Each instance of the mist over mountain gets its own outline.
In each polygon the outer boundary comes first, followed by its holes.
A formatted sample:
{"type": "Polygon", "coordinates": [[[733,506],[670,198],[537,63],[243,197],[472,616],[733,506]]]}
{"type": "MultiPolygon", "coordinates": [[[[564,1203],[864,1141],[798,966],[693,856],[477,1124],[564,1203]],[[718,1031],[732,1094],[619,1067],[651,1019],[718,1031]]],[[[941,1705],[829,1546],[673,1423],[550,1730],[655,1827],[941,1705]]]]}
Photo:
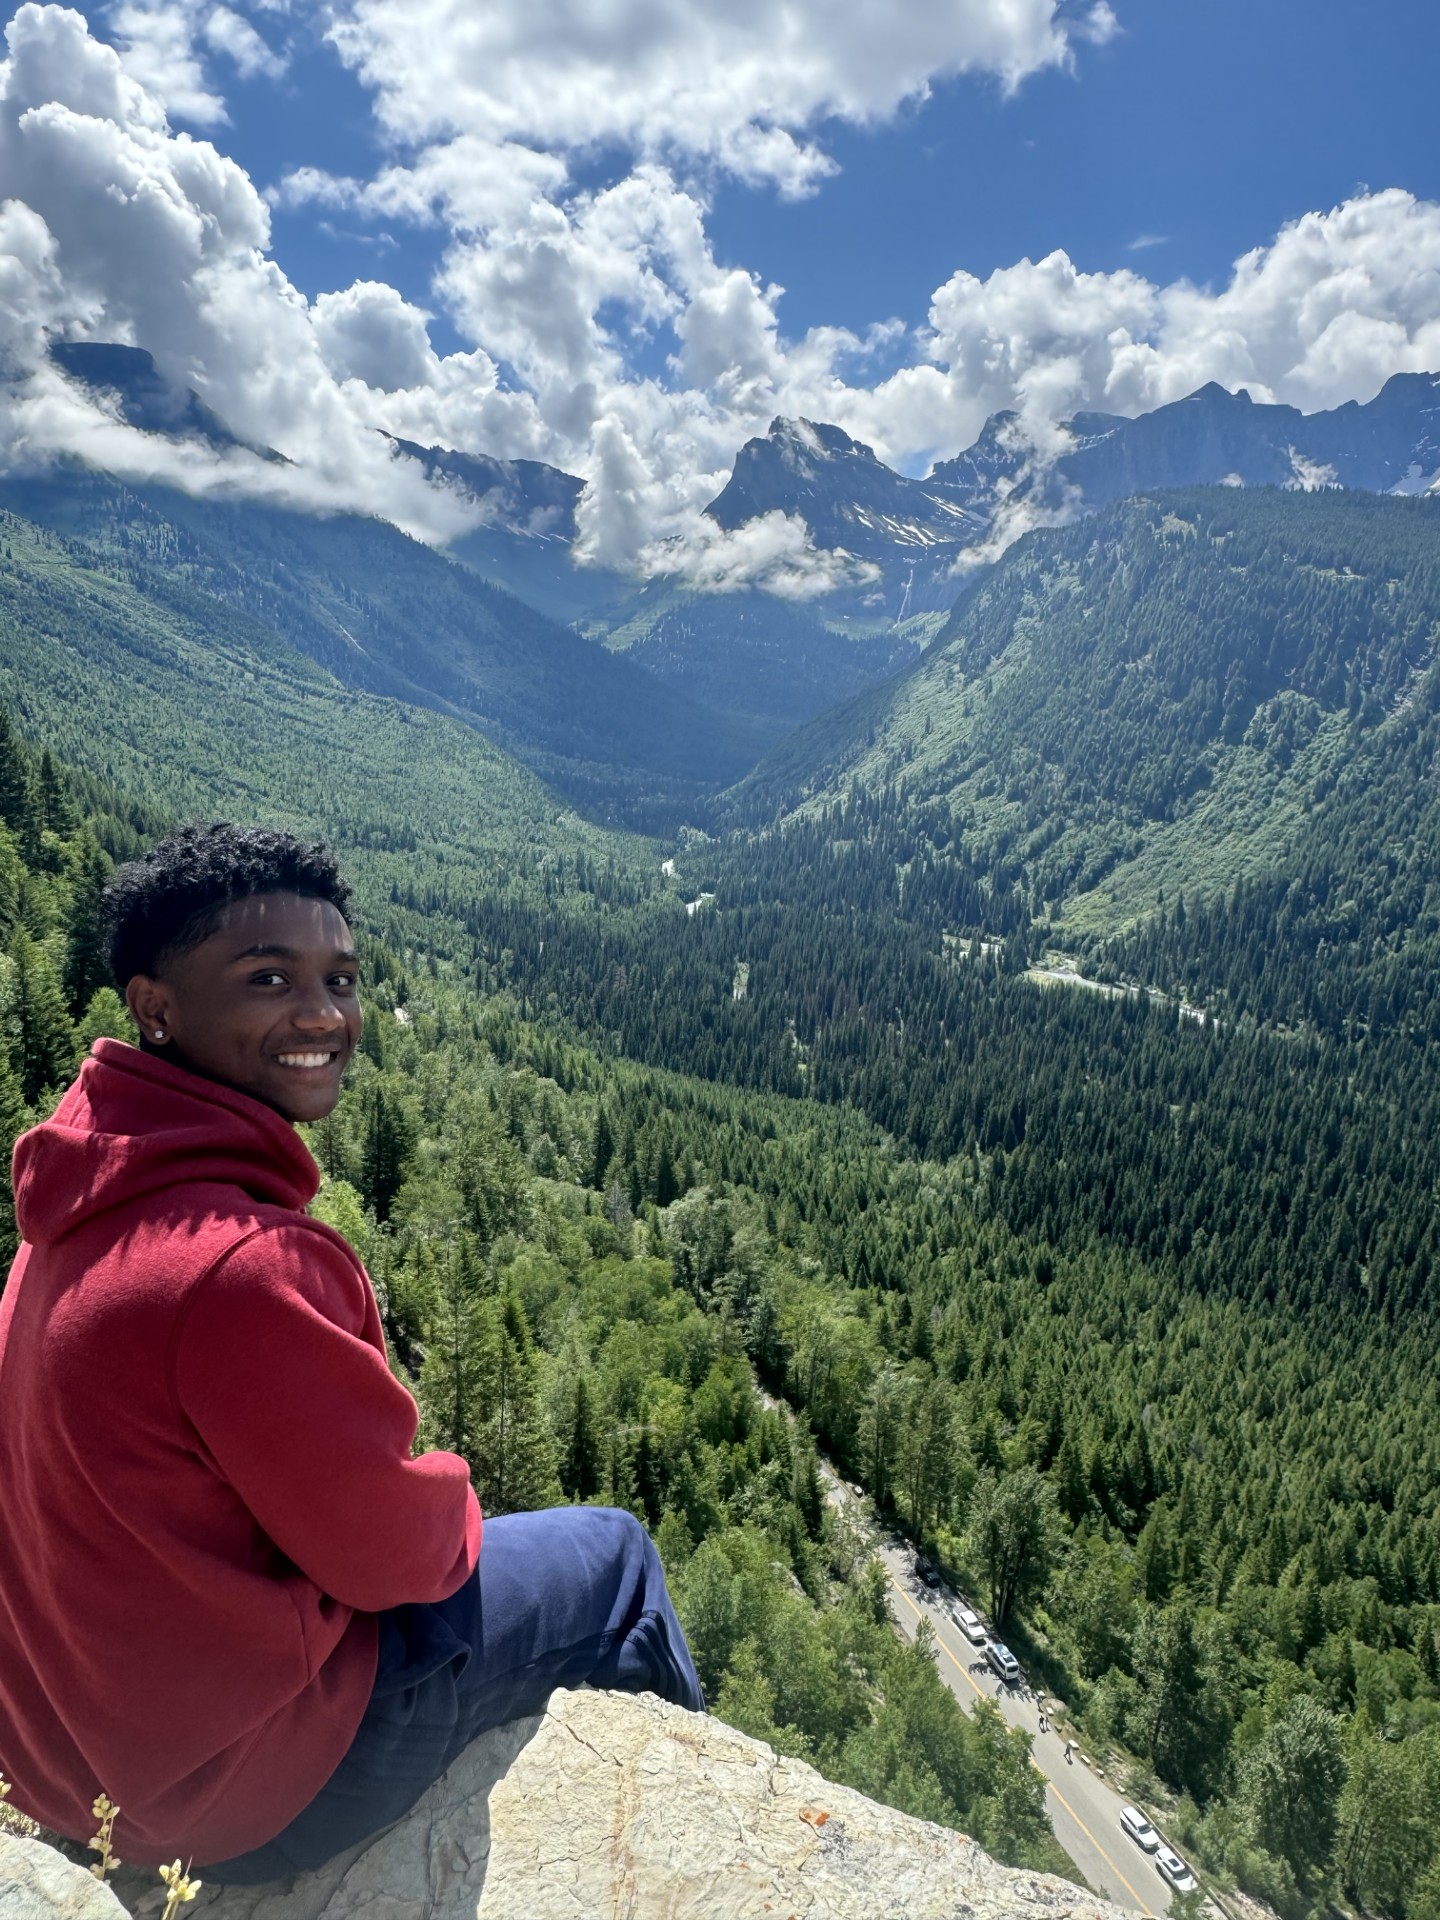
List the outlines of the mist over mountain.
{"type": "Polygon", "coordinates": [[[832,425],[777,419],[766,437],[751,440],[738,452],[731,480],[707,510],[719,525],[732,532],[767,512],[794,514],[803,519],[816,546],[853,554],[871,573],[865,585],[825,598],[858,615],[899,621],[913,614],[947,609],[957,595],[952,570],[956,552],[984,538],[990,518],[982,506],[963,503],[945,488],[907,478],[884,465],[869,448],[832,425]]]}
{"type": "Polygon", "coordinates": [[[1095,412],[1078,413],[1062,425],[1054,457],[1042,458],[1026,445],[1017,414],[994,415],[974,448],[932,470],[930,484],[978,504],[1028,498],[1045,507],[1094,508],[1126,495],[1156,488],[1215,484],[1311,488],[1334,486],[1384,492],[1423,493],[1440,483],[1440,378],[1427,374],[1393,375],[1373,401],[1308,415],[1288,406],[1255,403],[1244,389],[1232,394],[1213,382],[1183,399],[1132,419],[1095,412]]]}
{"type": "MultiPolygon", "coordinates": [[[[1327,486],[1418,495],[1440,486],[1440,375],[1394,375],[1373,399],[1307,415],[1290,406],[1264,404],[1212,382],[1185,398],[1134,418],[1085,411],[1040,437],[1013,410],[992,415],[974,444],[918,480],[892,470],[867,446],[831,424],[781,418],[738,450],[730,480],[706,510],[719,527],[732,534],[774,513],[802,520],[814,547],[853,558],[859,578],[811,596],[801,603],[828,625],[856,632],[950,609],[977,563],[992,559],[1031,525],[1062,521],[1140,491],[1200,485],[1278,486],[1308,491],[1327,486]]],[[[528,463],[481,462],[432,450],[421,456],[468,487],[491,513],[485,532],[459,540],[452,549],[517,592],[524,592],[526,540],[573,541],[573,507],[582,483],[528,463]]],[[[592,630],[606,632],[635,621],[639,608],[614,600],[614,575],[593,596],[592,630]]],[[[688,589],[676,582],[666,604],[688,589]]],[[[587,597],[578,586],[570,595],[576,605],[587,597]]]]}
{"type": "MultiPolygon", "coordinates": [[[[584,480],[540,461],[501,459],[388,436],[393,453],[445,499],[462,529],[442,550],[459,572],[378,524],[366,563],[393,578],[380,598],[394,612],[396,583],[422,577],[454,607],[435,633],[367,643],[342,620],[299,617],[316,657],[348,678],[410,698],[445,701],[526,754],[532,739],[580,738],[585,729],[561,714],[567,685],[609,684],[596,651],[627,656],[616,687],[660,684],[681,700],[665,737],[683,740],[698,785],[663,781],[673,806],[739,778],[788,732],[915,663],[956,605],[1029,526],[1066,523],[1138,492],[1197,485],[1421,494],[1440,483],[1440,379],[1431,374],[1394,375],[1372,401],[1308,415],[1212,385],[1138,418],[1083,412],[1040,440],[1015,412],[994,414],[973,445],[920,480],[897,472],[836,425],[780,418],[738,450],[730,478],[706,511],[723,536],[768,538],[771,527],[799,528],[810,552],[833,559],[827,591],[776,593],[737,581],[702,592],[678,573],[637,581],[583,562],[580,522],[584,480]],[[532,699],[519,706],[490,654],[483,695],[465,658],[471,626],[531,650],[533,666],[578,644],[561,630],[572,628],[587,642],[555,687],[556,713],[543,721],[532,699]],[[461,580],[476,577],[514,600],[487,604],[461,580]]],[[[142,348],[92,342],[54,344],[51,358],[147,437],[224,454],[278,456],[246,446],[194,391],[165,378],[142,348]]],[[[272,538],[295,542],[332,580],[356,516],[318,516],[282,503],[199,502],[172,488],[162,514],[180,519],[235,582],[272,538]]],[[[542,766],[574,794],[599,795],[595,770],[629,754],[637,779],[659,777],[668,749],[644,738],[650,695],[623,700],[600,745],[542,766]]],[[[61,497],[84,487],[74,473],[23,485],[16,506],[32,497],[67,525],[61,497]]]]}
{"type": "MultiPolygon", "coordinates": [[[[705,511],[727,535],[778,514],[802,523],[811,548],[850,561],[838,582],[784,596],[840,630],[869,631],[950,610],[976,561],[992,559],[1030,525],[1063,520],[1139,491],[1200,485],[1328,487],[1419,495],[1440,486],[1440,374],[1394,374],[1371,401],[1308,414],[1209,383],[1185,398],[1134,417],[1084,411],[1042,433],[1013,410],[993,414],[973,444],[917,480],[885,465],[870,448],[833,424],[780,417],[737,451],[730,479],[705,511]]],[[[597,638],[626,629],[630,645],[644,628],[647,585],[576,560],[583,479],[538,461],[501,459],[387,435],[396,455],[416,462],[431,483],[467,503],[474,525],[448,542],[449,553],[553,618],[582,625],[597,638]]],[[[59,341],[50,348],[53,362],[92,391],[110,396],[126,423],[144,433],[280,457],[241,440],[195,392],[165,377],[144,349],[111,343],[59,341]]],[[[655,583],[666,611],[694,588],[660,571],[655,583]]],[[[694,595],[700,600],[753,591],[738,583],[694,595]]]]}
{"type": "Polygon", "coordinates": [[[577,477],[537,461],[496,459],[390,437],[397,452],[416,460],[434,482],[452,487],[480,509],[480,524],[450,542],[447,551],[480,575],[509,590],[547,616],[567,624],[602,615],[632,589],[628,580],[603,568],[579,565],[571,553],[578,533],[576,511],[585,483],[577,477]]]}
{"type": "Polygon", "coordinates": [[[826,592],[790,602],[751,588],[705,594],[664,576],[639,589],[572,564],[563,550],[563,517],[558,478],[530,479],[493,463],[447,466],[492,507],[492,521],[450,549],[483,573],[614,647],[627,648],[648,670],[739,712],[769,714],[793,724],[912,662],[981,572],[1031,526],[1063,523],[1140,492],[1199,485],[1312,491],[1329,488],[1415,495],[1440,487],[1440,377],[1427,374],[1394,375],[1372,401],[1308,415],[1209,384],[1186,398],[1133,419],[1093,412],[1077,414],[1040,446],[1013,411],[992,416],[974,445],[921,480],[897,473],[836,425],[781,419],[738,451],[731,478],[706,512],[728,534],[781,514],[803,522],[812,545],[854,562],[853,577],[826,592]]]}
{"type": "Polygon", "coordinates": [[[143,433],[199,443],[220,454],[234,449],[257,453],[267,460],[281,462],[285,458],[272,449],[257,447],[237,436],[223,419],[193,389],[176,383],[159,370],[152,355],[142,348],[110,342],[52,341],[49,358],[63,371],[93,393],[111,400],[125,423],[143,433]]]}

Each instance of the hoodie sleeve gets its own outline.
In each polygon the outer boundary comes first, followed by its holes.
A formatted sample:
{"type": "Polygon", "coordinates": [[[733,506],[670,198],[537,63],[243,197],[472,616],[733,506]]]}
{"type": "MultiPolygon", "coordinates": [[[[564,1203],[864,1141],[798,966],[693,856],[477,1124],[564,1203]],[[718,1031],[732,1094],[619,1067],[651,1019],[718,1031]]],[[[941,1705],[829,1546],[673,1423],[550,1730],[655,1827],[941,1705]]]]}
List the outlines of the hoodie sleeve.
{"type": "Polygon", "coordinates": [[[196,1287],[173,1342],[172,1375],[177,1401],[216,1471],[230,1484],[268,1537],[321,1591],[362,1612],[442,1599],[454,1592],[476,1566],[482,1520],[464,1460],[443,1450],[409,1457],[419,1419],[415,1401],[388,1369],[376,1299],[358,1260],[322,1226],[298,1219],[254,1233],[223,1258],[196,1287]]]}

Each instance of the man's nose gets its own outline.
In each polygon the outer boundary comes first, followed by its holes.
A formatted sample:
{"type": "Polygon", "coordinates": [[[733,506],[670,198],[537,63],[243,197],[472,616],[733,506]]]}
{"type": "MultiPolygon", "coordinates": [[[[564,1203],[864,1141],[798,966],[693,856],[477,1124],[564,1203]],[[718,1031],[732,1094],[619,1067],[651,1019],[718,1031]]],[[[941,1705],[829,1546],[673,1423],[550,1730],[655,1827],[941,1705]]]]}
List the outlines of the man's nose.
{"type": "Polygon", "coordinates": [[[310,1030],[328,1032],[344,1025],[345,1016],[328,986],[323,984],[311,990],[294,1012],[293,1019],[296,1025],[310,1030]]]}

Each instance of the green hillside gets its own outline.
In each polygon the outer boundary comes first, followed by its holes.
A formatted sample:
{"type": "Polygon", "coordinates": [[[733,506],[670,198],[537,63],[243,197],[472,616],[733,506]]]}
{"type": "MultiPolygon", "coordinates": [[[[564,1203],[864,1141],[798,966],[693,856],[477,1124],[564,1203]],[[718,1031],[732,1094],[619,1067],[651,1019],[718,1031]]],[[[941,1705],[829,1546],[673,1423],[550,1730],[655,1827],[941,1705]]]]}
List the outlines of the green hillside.
{"type": "Polygon", "coordinates": [[[1151,911],[1160,894],[1203,892],[1292,861],[1309,817],[1361,757],[1379,770],[1435,660],[1440,607],[1440,502],[1215,489],[1128,500],[1067,529],[1032,533],[964,601],[917,668],[789,736],[736,791],[736,811],[750,820],[840,795],[853,784],[947,812],[980,866],[999,866],[1021,883],[1033,907],[1072,931],[1111,928],[1151,911]]]}
{"type": "Polygon", "coordinates": [[[583,630],[678,692],[757,729],[770,747],[793,727],[909,665],[945,616],[923,614],[899,625],[881,612],[871,621],[839,621],[806,602],[794,602],[755,588],[716,593],[693,592],[662,579],[648,584],[579,624],[583,630]]]}
{"type": "Polygon", "coordinates": [[[0,506],[83,544],[139,594],[201,632],[238,610],[346,686],[451,714],[481,731],[596,818],[641,824],[685,817],[712,791],[742,775],[772,736],[769,730],[703,706],[583,639],[382,521],[351,515],[314,515],[245,502],[197,500],[169,488],[130,489],[104,476],[73,470],[0,483],[0,506]]]}
{"type": "Polygon", "coordinates": [[[0,514],[0,700],[70,764],[116,782],[160,818],[226,814],[324,831],[341,846],[367,849],[362,877],[371,900],[441,874],[462,896],[535,876],[564,853],[636,865],[641,846],[586,824],[519,764],[457,718],[348,687],[251,615],[176,578],[157,595],[152,571],[104,561],[85,543],[64,539],[12,514],[0,514]]]}

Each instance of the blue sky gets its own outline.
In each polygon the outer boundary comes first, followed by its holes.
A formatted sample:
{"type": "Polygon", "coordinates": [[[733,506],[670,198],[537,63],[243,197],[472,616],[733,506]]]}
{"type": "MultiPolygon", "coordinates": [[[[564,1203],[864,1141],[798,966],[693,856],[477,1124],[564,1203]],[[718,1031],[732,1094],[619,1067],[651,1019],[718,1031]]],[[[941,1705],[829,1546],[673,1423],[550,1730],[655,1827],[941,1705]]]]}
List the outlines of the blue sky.
{"type": "MultiPolygon", "coordinates": [[[[33,3],[12,14],[0,128],[0,270],[18,276],[9,303],[35,354],[48,334],[131,339],[200,390],[248,437],[281,447],[320,497],[373,506],[440,538],[449,514],[377,447],[376,430],[480,452],[545,459],[586,477],[585,550],[612,564],[734,570],[809,567],[802,526],[722,543],[701,516],[740,444],[778,412],[835,421],[911,473],[966,446],[997,407],[1015,409],[1040,458],[1079,407],[1138,413],[1210,380],[1310,409],[1370,397],[1391,372],[1440,367],[1440,147],[1433,135],[1440,9],[1423,0],[1308,0],[889,0],[883,10],[832,0],[608,0],[116,0],[83,13],[33,3]]],[[[48,387],[39,362],[9,411],[29,437],[114,462],[143,456],[48,387]]]]}
{"type": "MultiPolygon", "coordinates": [[[[1236,258],[1303,212],[1329,207],[1366,188],[1400,185],[1425,198],[1440,198],[1440,142],[1435,133],[1435,81],[1440,72],[1440,8],[1424,0],[1381,0],[1370,10],[1331,0],[1123,0],[1117,33],[1103,45],[1080,45],[1070,69],[1037,71],[1012,91],[986,73],[935,81],[929,100],[904,104],[889,122],[865,128],[830,119],[819,130],[840,171],[808,198],[787,201],[769,188],[712,176],[710,228],[718,258],[786,287],[782,313],[788,330],[922,315],[932,292],[958,266],[978,275],[1061,247],[1086,271],[1131,266],[1209,284],[1225,277],[1236,258]]],[[[394,149],[373,115],[373,96],[324,40],[321,20],[301,13],[286,27],[294,50],[283,80],[231,78],[224,95],[230,123],[214,136],[263,188],[306,165],[359,177],[378,171],[394,149]]],[[[341,219],[306,207],[276,213],[275,247],[291,278],[310,295],[380,272],[423,303],[446,239],[443,232],[341,219]]],[[[614,176],[625,160],[619,152],[579,160],[583,177],[614,176]]],[[[114,38],[113,9],[82,6],[96,34],[114,38]]],[[[441,313],[435,331],[452,344],[441,313]]]]}
{"type": "Polygon", "coordinates": [[[1382,0],[1368,9],[1343,0],[1125,0],[1117,9],[1122,31],[1105,45],[1079,48],[1073,72],[1037,72],[1010,96],[990,78],[941,82],[930,101],[879,130],[837,129],[828,140],[843,170],[814,200],[788,206],[763,193],[728,188],[718,198],[713,221],[717,252],[787,286],[784,313],[789,324],[863,324],[888,312],[915,315],[957,265],[983,277],[997,267],[1062,248],[1086,271],[1136,266],[1154,275],[1220,282],[1237,257],[1307,210],[1328,208],[1365,187],[1403,186],[1428,199],[1440,198],[1440,153],[1435,92],[1440,73],[1440,7],[1423,0],[1382,0]]]}

